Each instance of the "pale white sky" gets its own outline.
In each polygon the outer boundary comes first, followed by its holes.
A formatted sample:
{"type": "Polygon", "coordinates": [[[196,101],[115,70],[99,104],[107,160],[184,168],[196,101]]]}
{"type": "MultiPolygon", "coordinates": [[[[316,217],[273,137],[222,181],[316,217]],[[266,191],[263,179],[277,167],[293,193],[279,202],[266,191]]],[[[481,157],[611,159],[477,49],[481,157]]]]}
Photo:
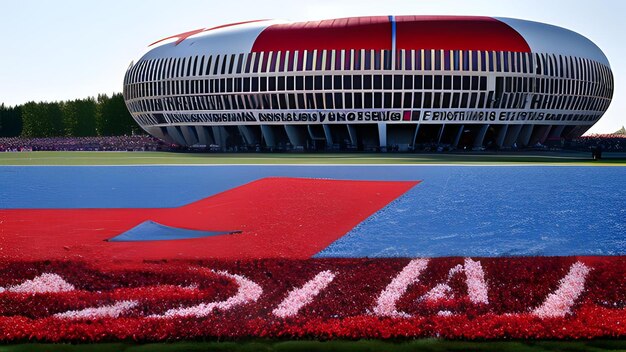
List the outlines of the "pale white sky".
{"type": "Polygon", "coordinates": [[[80,98],[105,93],[121,92],[124,73],[130,62],[151,43],[164,37],[189,30],[254,19],[272,18],[294,20],[303,20],[370,15],[477,15],[511,17],[548,23],[574,30],[595,42],[607,55],[613,70],[616,88],[612,103],[607,113],[589,132],[594,133],[613,132],[626,124],[626,105],[624,84],[626,75],[626,18],[626,0],[501,0],[497,1],[479,0],[354,0],[344,1],[330,0],[310,1],[236,0],[114,0],[98,1],[76,0],[1,0],[0,7],[3,19],[0,23],[0,103],[11,105],[32,101],[48,101],[80,98]]]}

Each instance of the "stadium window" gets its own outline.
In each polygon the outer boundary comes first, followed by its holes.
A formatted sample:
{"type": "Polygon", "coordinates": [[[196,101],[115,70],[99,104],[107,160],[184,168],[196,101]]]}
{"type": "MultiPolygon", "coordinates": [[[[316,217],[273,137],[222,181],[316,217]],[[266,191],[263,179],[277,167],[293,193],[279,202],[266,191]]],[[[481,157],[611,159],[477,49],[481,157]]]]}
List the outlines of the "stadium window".
{"type": "Polygon", "coordinates": [[[305,49],[306,65],[306,69],[307,71],[311,71],[313,68],[313,61],[314,55],[313,51],[310,50],[306,51],[305,49]]]}
{"type": "Polygon", "coordinates": [[[285,80],[286,79],[285,76],[278,76],[277,79],[277,87],[279,91],[284,91],[286,87],[285,80]]]}
{"type": "Polygon", "coordinates": [[[374,70],[380,70],[381,68],[381,51],[379,50],[375,50],[374,53],[374,70]]]}
{"type": "Polygon", "coordinates": [[[345,50],[339,50],[341,51],[337,51],[334,59],[335,63],[335,70],[339,71],[342,70],[342,59],[345,55],[345,50]]]}
{"type": "Polygon", "coordinates": [[[252,88],[251,91],[254,92],[259,92],[259,82],[258,77],[251,77],[252,88]]]}
{"type": "Polygon", "coordinates": [[[364,95],[363,104],[364,108],[368,109],[372,108],[373,94],[369,92],[365,92],[364,95]]]}
{"type": "Polygon", "coordinates": [[[444,70],[449,71],[451,70],[451,52],[450,50],[447,50],[443,51],[444,69],[444,70]]]}
{"type": "Polygon", "coordinates": [[[424,99],[423,104],[423,108],[426,109],[430,109],[432,106],[432,93],[430,92],[425,92],[423,95],[424,99]]]}
{"type": "Polygon", "coordinates": [[[423,69],[427,71],[432,69],[431,62],[432,50],[425,50],[424,53],[424,65],[423,69]]]}
{"type": "Polygon", "coordinates": [[[414,55],[414,50],[409,51],[405,50],[402,51],[405,53],[404,60],[404,69],[407,70],[412,70],[413,68],[413,60],[412,56],[414,55]]]}
{"type": "Polygon", "coordinates": [[[324,77],[323,75],[324,83],[323,89],[326,90],[332,90],[332,76],[330,75],[325,75],[324,77]]]}
{"type": "Polygon", "coordinates": [[[313,77],[311,76],[306,76],[305,79],[305,90],[313,90],[313,77]]]}
{"type": "Polygon", "coordinates": [[[346,109],[351,109],[353,108],[352,97],[352,93],[345,93],[344,97],[345,99],[345,104],[344,104],[346,109]]]}
{"type": "Polygon", "coordinates": [[[479,89],[482,90],[487,90],[487,77],[483,76],[481,76],[479,80],[479,89]]]}
{"type": "Polygon", "coordinates": [[[244,77],[243,80],[243,91],[246,92],[250,92],[250,86],[251,88],[250,79],[249,77],[244,77]]]}
{"type": "Polygon", "coordinates": [[[479,88],[479,77],[477,76],[471,76],[471,89],[474,90],[478,90],[479,88]]]}
{"type": "Polygon", "coordinates": [[[271,91],[276,91],[276,77],[268,77],[268,90],[271,91]]]}
{"type": "Polygon", "coordinates": [[[288,105],[289,109],[293,110],[296,109],[296,99],[295,94],[288,94],[288,105]]]}
{"type": "Polygon", "coordinates": [[[270,52],[270,56],[268,72],[275,72],[277,71],[276,68],[278,56],[278,52],[270,52]]]}
{"type": "Polygon", "coordinates": [[[226,78],[227,92],[233,92],[233,80],[232,78],[228,78],[227,80],[226,78]]]}
{"type": "Polygon", "coordinates": [[[323,77],[318,75],[314,77],[314,89],[317,90],[322,90],[323,88],[323,77]]]}
{"type": "Polygon", "coordinates": [[[442,108],[446,109],[449,108],[450,108],[451,101],[451,97],[452,93],[447,92],[442,94],[442,108]]]}
{"type": "Polygon", "coordinates": [[[235,57],[237,57],[233,54],[234,55],[230,55],[230,62],[228,72],[230,74],[232,74],[235,67],[235,57]]]}
{"type": "Polygon", "coordinates": [[[348,75],[344,75],[346,76],[343,76],[343,89],[350,90],[348,89],[352,89],[352,77],[348,75]]]}
{"type": "Polygon", "coordinates": [[[447,76],[443,76],[443,89],[447,90],[451,90],[452,88],[452,76],[446,75],[447,76]]]}
{"type": "Polygon", "coordinates": [[[416,92],[415,94],[414,92],[413,107],[413,108],[418,109],[422,108],[422,93],[418,92],[416,92]]]}
{"type": "Polygon", "coordinates": [[[215,58],[212,69],[213,69],[213,73],[212,73],[214,76],[217,75],[218,71],[218,69],[220,61],[220,55],[217,55],[215,58]]]}
{"type": "Polygon", "coordinates": [[[468,108],[468,99],[469,93],[461,93],[461,100],[460,107],[463,108],[468,108]]]}
{"type": "Polygon", "coordinates": [[[389,70],[392,69],[392,64],[391,51],[389,50],[384,50],[383,53],[384,64],[384,68],[385,70],[389,70]]]}
{"type": "Polygon", "coordinates": [[[383,78],[384,88],[385,90],[389,90],[393,88],[392,83],[392,76],[390,75],[384,75],[383,78]]]}
{"type": "Polygon", "coordinates": [[[351,64],[352,54],[354,50],[346,50],[344,56],[344,70],[350,70],[351,68],[351,64]]]}
{"type": "Polygon", "coordinates": [[[394,92],[396,93],[393,93],[393,105],[391,106],[395,109],[399,109],[402,108],[402,93],[398,92],[394,92]]]}
{"type": "Polygon", "coordinates": [[[303,76],[295,76],[295,80],[296,90],[303,90],[304,88],[304,80],[303,76]]]}
{"type": "Polygon", "coordinates": [[[478,104],[477,108],[485,108],[485,94],[486,93],[482,92],[480,94],[479,92],[478,104]]]}
{"type": "Polygon", "coordinates": [[[384,95],[384,101],[383,108],[384,108],[388,109],[393,108],[392,101],[392,93],[388,92],[385,92],[384,95]]]}
{"type": "Polygon", "coordinates": [[[494,56],[494,58],[496,62],[496,71],[498,72],[502,72],[502,62],[503,52],[496,52],[494,56]]]}
{"type": "Polygon", "coordinates": [[[463,51],[461,52],[462,56],[462,67],[463,71],[468,71],[470,70],[469,59],[469,51],[463,51]]]}
{"type": "Polygon", "coordinates": [[[393,76],[394,80],[393,88],[397,90],[402,90],[403,86],[402,87],[403,80],[403,76],[401,75],[395,75],[393,76]]]}
{"type": "MultiPolygon", "coordinates": [[[[179,60],[179,64],[177,68],[177,77],[183,77],[184,70],[186,63],[187,58],[183,58],[180,62],[179,60]]],[[[146,74],[144,71],[143,80],[144,82],[146,79],[146,74]]]]}
{"type": "Polygon", "coordinates": [[[433,103],[432,107],[435,108],[441,108],[441,94],[443,94],[439,92],[435,92],[434,94],[433,92],[433,103]]]}
{"type": "Polygon", "coordinates": [[[364,75],[363,78],[363,89],[370,90],[368,89],[372,89],[372,75],[364,75]]]}
{"type": "Polygon", "coordinates": [[[342,89],[342,76],[338,75],[335,75],[334,77],[333,75],[334,87],[335,90],[342,89]]]}
{"type": "Polygon", "coordinates": [[[484,51],[479,51],[480,63],[480,71],[487,71],[487,61],[486,52],[484,51]]]}
{"type": "Polygon", "coordinates": [[[326,92],[325,95],[325,108],[328,109],[334,109],[333,98],[333,93],[329,92],[326,92]]]}
{"type": "Polygon", "coordinates": [[[443,82],[442,76],[438,75],[434,76],[434,89],[439,90],[441,90],[443,87],[442,80],[443,82]]]}
{"type": "Polygon", "coordinates": [[[305,95],[306,103],[306,109],[313,109],[315,108],[314,95],[313,93],[308,93],[305,95]]]}
{"type": "Polygon", "coordinates": [[[343,107],[343,100],[342,93],[341,93],[338,92],[334,93],[334,102],[335,106],[334,108],[338,109],[342,109],[343,107]]]}
{"type": "Polygon", "coordinates": [[[416,50],[415,53],[414,57],[415,59],[414,64],[415,62],[414,69],[417,70],[422,70],[423,68],[422,62],[423,54],[423,50],[416,50]]]}
{"type": "Polygon", "coordinates": [[[455,71],[459,71],[460,69],[460,53],[458,50],[454,50],[453,53],[452,62],[453,70],[455,71]]]}
{"type": "Polygon", "coordinates": [[[287,69],[289,72],[293,72],[294,70],[294,64],[296,52],[290,53],[292,52],[287,51],[285,55],[285,59],[287,63],[287,69]]]}
{"type": "Polygon", "coordinates": [[[478,93],[474,92],[470,94],[470,108],[474,108],[478,107],[476,105],[477,103],[478,93]]]}
{"type": "Polygon", "coordinates": [[[423,87],[423,76],[421,75],[415,75],[414,78],[414,89],[419,90],[421,90],[423,87]]]}
{"type": "Polygon", "coordinates": [[[487,52],[487,59],[489,63],[489,72],[494,72],[495,70],[495,66],[494,64],[496,60],[496,53],[493,51],[489,51],[491,52],[487,52]]]}
{"type": "Polygon", "coordinates": [[[441,50],[434,50],[434,57],[435,55],[434,62],[434,69],[440,71],[441,69],[441,50]]]}
{"type": "Polygon", "coordinates": [[[322,109],[324,108],[323,103],[324,99],[323,98],[323,93],[315,93],[315,108],[318,109],[322,109]]]}
{"type": "Polygon", "coordinates": [[[479,65],[478,60],[479,62],[479,56],[477,51],[475,50],[471,51],[470,50],[471,56],[470,55],[471,60],[471,70],[475,72],[479,71],[479,65]]]}
{"type": "Polygon", "coordinates": [[[355,109],[359,109],[363,108],[363,94],[359,92],[355,92],[357,93],[354,93],[354,107],[355,109]]]}
{"type": "Polygon", "coordinates": [[[288,76],[286,77],[287,89],[288,91],[292,91],[295,90],[294,83],[294,77],[292,76],[288,76]]]}
{"type": "Polygon", "coordinates": [[[425,75],[424,78],[424,88],[425,90],[429,90],[433,88],[433,76],[429,75],[425,75]]]}
{"type": "Polygon", "coordinates": [[[325,51],[321,50],[317,50],[315,51],[316,53],[315,68],[317,71],[321,71],[323,67],[322,68],[323,59],[323,55],[325,51]]]}
{"type": "Polygon", "coordinates": [[[195,60],[192,59],[194,58],[190,57],[187,65],[186,76],[188,77],[192,75],[192,68],[195,68],[195,66],[192,66],[194,61],[196,63],[197,57],[196,55],[195,60]]]}
{"type": "Polygon", "coordinates": [[[383,107],[382,103],[383,98],[382,93],[378,92],[374,93],[374,103],[373,101],[374,108],[375,108],[379,109],[383,107]]]}
{"type": "Polygon", "coordinates": [[[471,88],[471,80],[470,76],[462,76],[462,90],[470,90],[471,88]]]}
{"type": "Polygon", "coordinates": [[[363,66],[365,70],[371,70],[372,52],[372,50],[365,50],[364,53],[364,61],[363,66]]]}
{"type": "Polygon", "coordinates": [[[409,75],[404,75],[404,89],[413,89],[413,76],[409,75]]]}
{"type": "Polygon", "coordinates": [[[305,57],[304,53],[299,51],[295,51],[294,54],[295,57],[294,58],[296,61],[296,71],[299,72],[303,71],[304,65],[304,57],[305,57]]]}
{"type": "Polygon", "coordinates": [[[263,92],[267,92],[267,77],[260,77],[260,91],[263,92]]]}
{"type": "Polygon", "coordinates": [[[332,70],[332,58],[335,52],[335,50],[330,51],[324,50],[325,56],[325,70],[328,71],[332,70]]]}
{"type": "MultiPolygon", "coordinates": [[[[238,57],[236,69],[236,73],[238,74],[242,73],[243,63],[244,58],[244,54],[239,54],[238,57]]],[[[200,69],[202,72],[202,65],[200,69]]]]}
{"type": "Polygon", "coordinates": [[[353,89],[361,89],[362,87],[362,76],[360,75],[356,75],[352,76],[352,85],[353,89]]]}
{"type": "Polygon", "coordinates": [[[403,104],[402,107],[406,109],[407,108],[411,108],[412,102],[412,94],[409,92],[404,92],[403,100],[403,104]]]}
{"type": "Polygon", "coordinates": [[[382,89],[382,76],[380,75],[374,75],[373,78],[374,84],[373,82],[374,89],[382,89]]]}

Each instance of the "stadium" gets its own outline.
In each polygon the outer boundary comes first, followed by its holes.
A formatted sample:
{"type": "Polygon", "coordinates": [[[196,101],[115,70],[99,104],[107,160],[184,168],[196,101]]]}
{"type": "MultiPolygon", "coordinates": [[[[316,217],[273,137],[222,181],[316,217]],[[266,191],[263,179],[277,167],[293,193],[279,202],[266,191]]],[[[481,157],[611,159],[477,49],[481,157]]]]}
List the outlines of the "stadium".
{"type": "Polygon", "coordinates": [[[517,148],[554,143],[579,137],[598,121],[609,106],[613,93],[613,75],[607,58],[593,42],[575,32],[547,24],[508,18],[434,16],[374,16],[303,22],[268,20],[250,21],[194,30],[160,40],[150,45],[146,53],[130,65],[124,79],[124,99],[134,119],[148,133],[169,143],[183,146],[235,150],[421,150],[435,146],[462,149],[517,148]]]}

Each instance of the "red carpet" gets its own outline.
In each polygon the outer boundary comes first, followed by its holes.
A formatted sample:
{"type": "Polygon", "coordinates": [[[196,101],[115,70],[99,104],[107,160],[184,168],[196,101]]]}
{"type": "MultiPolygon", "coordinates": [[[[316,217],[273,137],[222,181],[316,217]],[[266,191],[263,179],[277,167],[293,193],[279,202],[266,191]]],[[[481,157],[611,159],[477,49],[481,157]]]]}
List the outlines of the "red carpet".
{"type": "Polygon", "coordinates": [[[214,258],[236,259],[253,258],[309,258],[345,234],[362,221],[407,191],[419,182],[356,181],[286,178],[264,178],[179,208],[129,209],[44,209],[0,210],[0,218],[3,222],[0,237],[0,260],[56,260],[111,261],[214,258]],[[184,240],[144,242],[105,242],[147,220],[151,220],[167,226],[208,231],[226,231],[241,230],[239,234],[184,240]]]}

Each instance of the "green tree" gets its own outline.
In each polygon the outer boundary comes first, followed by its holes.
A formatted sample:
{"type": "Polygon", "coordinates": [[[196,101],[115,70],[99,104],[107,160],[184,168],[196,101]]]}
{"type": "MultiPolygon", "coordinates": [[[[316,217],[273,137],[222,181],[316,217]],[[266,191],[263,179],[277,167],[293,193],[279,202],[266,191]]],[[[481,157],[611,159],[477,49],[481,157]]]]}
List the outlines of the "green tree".
{"type": "Polygon", "coordinates": [[[107,95],[99,95],[97,99],[97,111],[96,126],[98,135],[104,136],[127,135],[138,132],[139,128],[128,111],[121,93],[116,93],[110,97],[107,95]]]}
{"type": "Polygon", "coordinates": [[[22,123],[21,108],[18,106],[10,107],[6,107],[3,103],[0,106],[0,137],[12,137],[19,136],[22,130],[22,123]]]}
{"type": "Polygon", "coordinates": [[[61,107],[62,108],[63,118],[64,134],[67,136],[96,136],[96,113],[97,109],[96,102],[93,98],[88,98],[64,102],[61,107]]]}
{"type": "Polygon", "coordinates": [[[22,118],[23,122],[22,137],[47,137],[60,136],[64,134],[63,127],[63,115],[61,109],[61,104],[57,102],[42,102],[38,103],[32,102],[22,105],[22,118]]]}

